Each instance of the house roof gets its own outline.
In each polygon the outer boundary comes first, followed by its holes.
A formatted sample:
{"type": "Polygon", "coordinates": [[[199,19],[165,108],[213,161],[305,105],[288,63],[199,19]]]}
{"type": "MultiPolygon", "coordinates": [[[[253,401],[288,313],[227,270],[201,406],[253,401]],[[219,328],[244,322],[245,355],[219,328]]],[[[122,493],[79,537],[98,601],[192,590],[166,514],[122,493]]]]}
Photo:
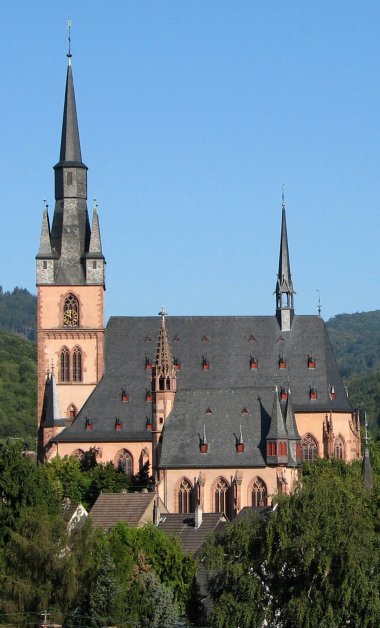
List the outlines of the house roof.
{"type": "MultiPolygon", "coordinates": [[[[174,407],[166,423],[163,438],[160,466],[165,468],[208,467],[265,466],[264,441],[270,427],[275,381],[280,386],[291,387],[294,412],[308,412],[351,411],[350,405],[336,363],[323,320],[317,316],[295,316],[290,332],[281,332],[275,316],[241,317],[166,317],[166,325],[173,356],[180,365],[177,375],[177,390],[174,407]],[[207,454],[200,454],[199,437],[205,427],[209,448],[207,454]],[[246,450],[238,454],[235,445],[241,426],[246,450]],[[286,369],[279,369],[279,355],[286,357],[286,369]],[[258,364],[258,369],[250,369],[250,358],[254,355],[258,364]],[[316,368],[308,369],[308,357],[312,353],[316,368]],[[317,399],[310,399],[311,387],[317,389],[317,399]],[[334,385],[336,398],[332,399],[329,393],[330,385],[334,385]],[[209,369],[201,369],[204,357],[208,360],[209,369]]],[[[152,402],[146,400],[146,391],[151,389],[152,371],[146,368],[146,359],[153,366],[161,323],[159,317],[112,317],[106,329],[104,376],[70,426],[54,438],[55,442],[150,441],[153,435],[147,428],[147,417],[152,417],[152,402]],[[86,417],[93,419],[93,429],[86,432],[86,417]],[[124,424],[121,430],[115,431],[115,416],[124,424]],[[127,390],[129,402],[121,401],[122,387],[127,390]]]]}
{"type": "Polygon", "coordinates": [[[157,495],[149,493],[101,493],[90,511],[90,516],[95,526],[107,529],[114,527],[117,522],[121,521],[126,523],[131,526],[138,526],[141,522],[149,507],[153,507],[153,503],[157,495]]]}
{"type": "Polygon", "coordinates": [[[219,530],[224,526],[227,520],[223,514],[219,513],[203,513],[201,524],[197,529],[194,524],[194,514],[175,514],[169,513],[161,516],[158,527],[166,533],[178,537],[185,552],[197,554],[205,542],[207,537],[211,532],[219,530]]]}

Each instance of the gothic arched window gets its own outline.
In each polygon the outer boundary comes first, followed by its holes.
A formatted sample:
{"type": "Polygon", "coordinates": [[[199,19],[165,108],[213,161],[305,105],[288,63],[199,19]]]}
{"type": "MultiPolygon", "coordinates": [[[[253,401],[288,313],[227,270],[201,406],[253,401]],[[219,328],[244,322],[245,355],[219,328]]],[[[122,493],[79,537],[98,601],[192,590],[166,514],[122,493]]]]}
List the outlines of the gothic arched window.
{"type": "Polygon", "coordinates": [[[335,458],[344,460],[345,458],[345,450],[343,438],[339,435],[335,440],[334,447],[334,456],[335,458]]]}
{"type": "Polygon", "coordinates": [[[178,513],[188,513],[192,512],[192,492],[193,488],[190,482],[185,478],[181,482],[178,489],[178,513]]]}
{"type": "Polygon", "coordinates": [[[307,434],[302,438],[301,442],[302,462],[310,461],[314,461],[318,456],[318,442],[311,434],[307,434]]]}
{"type": "Polygon", "coordinates": [[[267,505],[267,489],[266,485],[261,478],[257,477],[253,482],[252,487],[252,507],[257,508],[262,507],[267,505]]]}
{"type": "Polygon", "coordinates": [[[69,294],[65,299],[63,309],[63,325],[70,327],[77,327],[79,324],[79,303],[77,299],[73,294],[69,294]]]}
{"type": "Polygon", "coordinates": [[[76,382],[81,382],[82,380],[82,352],[80,348],[79,347],[75,347],[72,353],[72,367],[73,381],[76,382]]]}
{"type": "Polygon", "coordinates": [[[123,450],[119,451],[116,457],[116,466],[127,475],[132,475],[133,471],[133,460],[131,454],[125,449],[121,449],[123,450]]]}
{"type": "Polygon", "coordinates": [[[215,512],[226,513],[228,504],[227,502],[228,492],[229,487],[227,482],[223,478],[219,478],[214,488],[214,494],[215,512]]]}
{"type": "Polygon", "coordinates": [[[70,353],[67,347],[62,347],[60,354],[60,369],[59,378],[61,382],[70,382],[70,353]]]}
{"type": "Polygon", "coordinates": [[[76,449],[71,455],[71,457],[76,459],[76,460],[80,461],[83,459],[84,455],[84,451],[81,449],[76,449]]]}

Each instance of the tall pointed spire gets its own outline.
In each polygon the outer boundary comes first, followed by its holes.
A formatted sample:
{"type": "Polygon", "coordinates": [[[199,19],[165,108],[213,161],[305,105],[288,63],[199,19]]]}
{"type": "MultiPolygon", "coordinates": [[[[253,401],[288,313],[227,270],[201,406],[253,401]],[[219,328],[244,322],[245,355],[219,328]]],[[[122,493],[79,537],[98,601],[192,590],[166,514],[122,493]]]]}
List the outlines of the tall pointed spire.
{"type": "Polygon", "coordinates": [[[294,314],[294,308],[293,299],[294,291],[291,274],[286,221],[286,214],[284,196],[284,192],[282,189],[282,218],[281,233],[278,274],[276,285],[276,311],[280,326],[282,331],[290,331],[294,314]]]}
{"type": "Polygon", "coordinates": [[[72,56],[70,50],[67,55],[68,59],[65,94],[64,109],[62,127],[60,155],[60,161],[58,165],[69,164],[85,167],[82,160],[79,133],[73,77],[71,61],[72,56]]]}

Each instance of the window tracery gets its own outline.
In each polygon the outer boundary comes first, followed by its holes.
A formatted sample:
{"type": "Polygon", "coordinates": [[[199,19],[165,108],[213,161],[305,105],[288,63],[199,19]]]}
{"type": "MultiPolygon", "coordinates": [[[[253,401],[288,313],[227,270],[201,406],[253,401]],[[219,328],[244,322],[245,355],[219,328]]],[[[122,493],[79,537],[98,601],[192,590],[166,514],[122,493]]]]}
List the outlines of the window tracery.
{"type": "Polygon", "coordinates": [[[318,442],[311,434],[307,434],[302,438],[301,443],[302,461],[305,462],[310,461],[314,461],[318,456],[318,442]]]}
{"type": "Polygon", "coordinates": [[[267,489],[266,485],[260,477],[256,477],[252,484],[252,507],[257,508],[262,507],[267,505],[267,489]]]}
{"type": "Polygon", "coordinates": [[[192,494],[193,488],[190,482],[184,477],[179,486],[178,491],[178,512],[183,514],[192,512],[192,494]]]}
{"type": "Polygon", "coordinates": [[[227,501],[229,485],[224,478],[220,477],[217,482],[214,488],[214,496],[215,512],[226,513],[228,505],[227,501]]]}
{"type": "Polygon", "coordinates": [[[131,454],[125,449],[121,449],[123,450],[119,451],[116,457],[116,466],[127,475],[132,475],[133,471],[133,460],[131,454]]]}
{"type": "Polygon", "coordinates": [[[73,294],[69,294],[65,299],[63,309],[63,325],[66,327],[77,327],[79,324],[79,303],[77,298],[73,294]]]}

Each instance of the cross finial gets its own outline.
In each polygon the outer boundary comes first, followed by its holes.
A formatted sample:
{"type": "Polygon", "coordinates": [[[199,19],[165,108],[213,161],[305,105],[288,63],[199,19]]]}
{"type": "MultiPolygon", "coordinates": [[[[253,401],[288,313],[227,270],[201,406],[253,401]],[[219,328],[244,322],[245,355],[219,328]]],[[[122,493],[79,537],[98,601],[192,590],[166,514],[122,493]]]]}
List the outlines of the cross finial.
{"type": "Polygon", "coordinates": [[[68,35],[68,54],[67,52],[68,62],[70,66],[71,64],[71,56],[72,58],[71,49],[71,31],[72,23],[70,19],[67,21],[68,35]]]}
{"type": "Polygon", "coordinates": [[[93,209],[97,209],[98,207],[97,200],[95,197],[93,200],[94,206],[93,204],[93,209]]]}
{"type": "Polygon", "coordinates": [[[317,309],[318,311],[318,315],[321,316],[321,310],[322,308],[320,298],[320,293],[319,289],[317,289],[318,297],[318,305],[317,309]]]}
{"type": "Polygon", "coordinates": [[[283,183],[281,187],[282,187],[282,209],[285,209],[285,205],[284,192],[284,188],[285,184],[283,183]]]}
{"type": "Polygon", "coordinates": [[[166,306],[162,306],[161,311],[159,313],[160,317],[161,315],[163,319],[165,317],[167,313],[165,307],[166,306]]]}

